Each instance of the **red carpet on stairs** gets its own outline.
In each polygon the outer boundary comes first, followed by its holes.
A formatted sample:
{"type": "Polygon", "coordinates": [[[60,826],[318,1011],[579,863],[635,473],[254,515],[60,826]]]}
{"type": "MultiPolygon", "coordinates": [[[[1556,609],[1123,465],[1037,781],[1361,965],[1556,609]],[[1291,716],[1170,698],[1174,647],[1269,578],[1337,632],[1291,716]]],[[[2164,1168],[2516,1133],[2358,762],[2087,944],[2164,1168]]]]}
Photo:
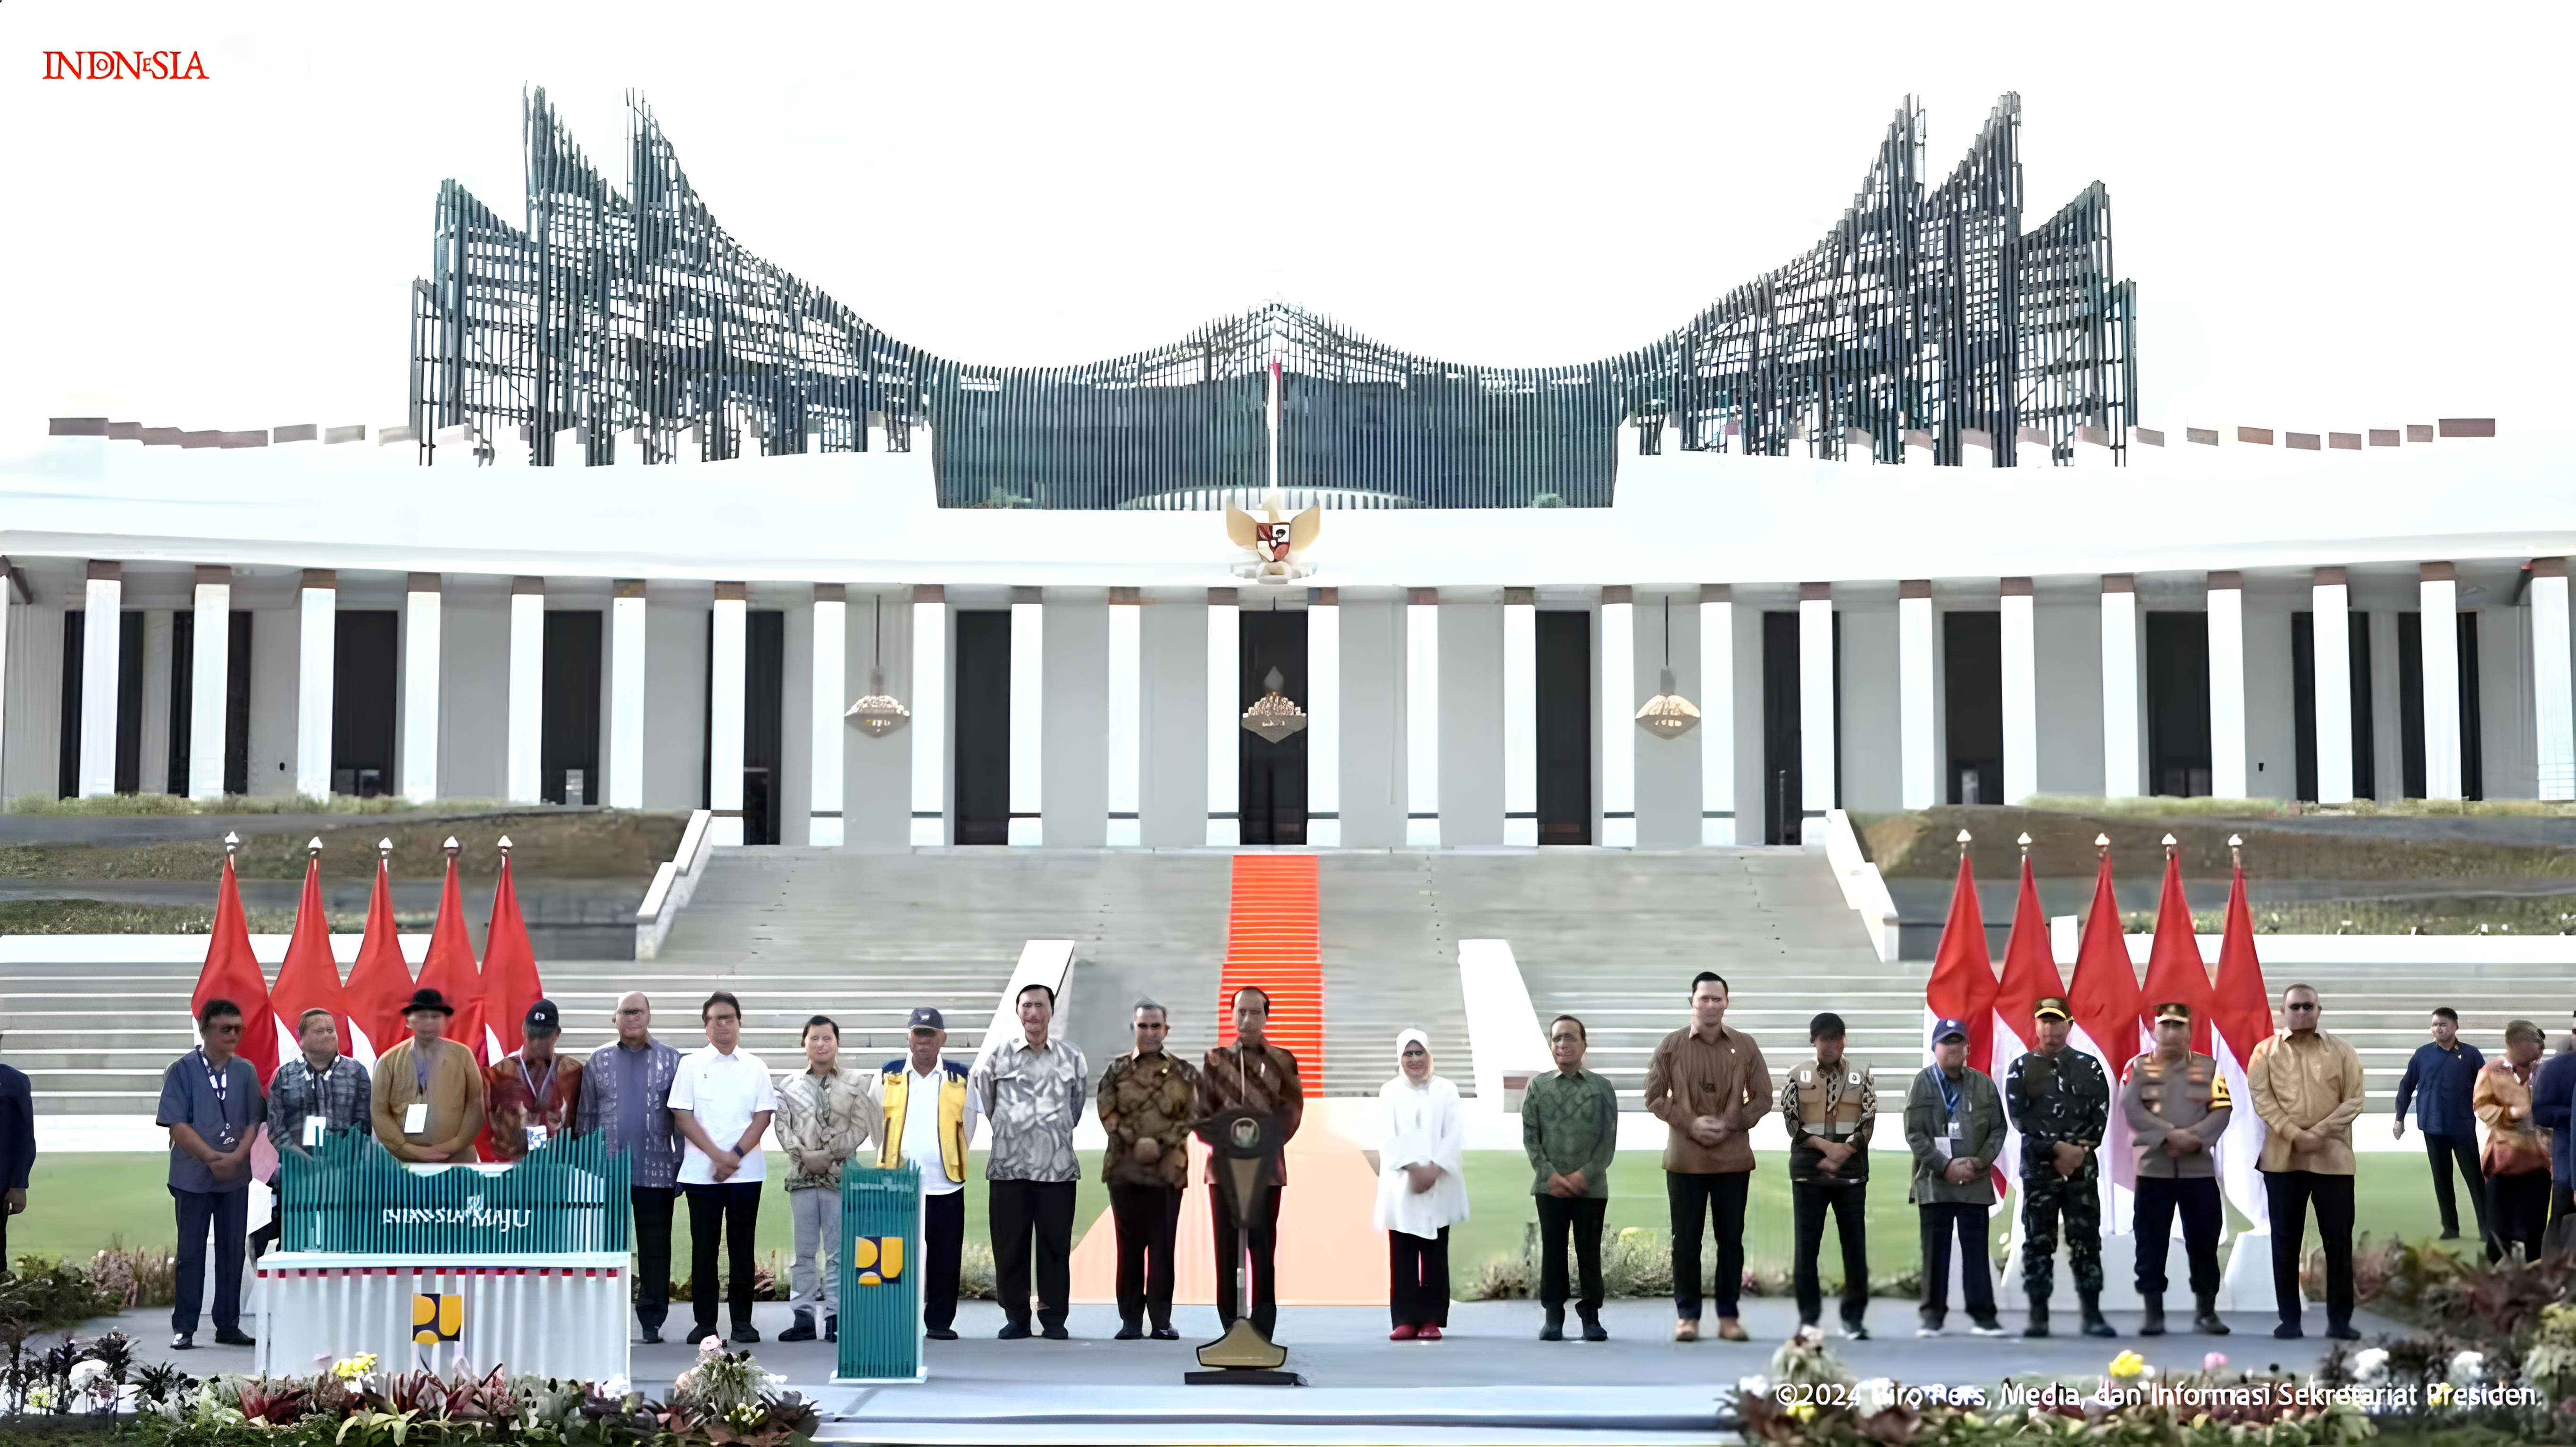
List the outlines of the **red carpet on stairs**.
{"type": "Polygon", "coordinates": [[[1271,999],[1268,1040],[1295,1055],[1302,1083],[1311,1094],[1321,1089],[1323,1060],[1323,984],[1320,962],[1317,856],[1310,854],[1275,855],[1238,854],[1233,857],[1230,921],[1218,1010],[1220,1043],[1230,1045],[1235,1039],[1231,1002],[1236,991],[1247,985],[1260,987],[1271,999]]]}

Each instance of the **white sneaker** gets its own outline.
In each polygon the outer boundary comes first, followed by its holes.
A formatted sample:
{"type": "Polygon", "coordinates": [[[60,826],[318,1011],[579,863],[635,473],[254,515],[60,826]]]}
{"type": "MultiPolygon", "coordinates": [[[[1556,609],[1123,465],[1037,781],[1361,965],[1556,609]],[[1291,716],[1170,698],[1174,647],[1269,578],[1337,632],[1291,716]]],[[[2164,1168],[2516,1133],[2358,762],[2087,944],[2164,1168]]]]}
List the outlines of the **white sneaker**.
{"type": "Polygon", "coordinates": [[[2011,1335],[2010,1331],[1999,1323],[1994,1324],[1974,1324],[1971,1328],[1971,1334],[1980,1337],[2001,1337],[2011,1335]]]}
{"type": "Polygon", "coordinates": [[[1918,1338],[1935,1338],[1945,1335],[1944,1327],[1929,1325],[1918,1325],[1915,1334],[1918,1338]]]}

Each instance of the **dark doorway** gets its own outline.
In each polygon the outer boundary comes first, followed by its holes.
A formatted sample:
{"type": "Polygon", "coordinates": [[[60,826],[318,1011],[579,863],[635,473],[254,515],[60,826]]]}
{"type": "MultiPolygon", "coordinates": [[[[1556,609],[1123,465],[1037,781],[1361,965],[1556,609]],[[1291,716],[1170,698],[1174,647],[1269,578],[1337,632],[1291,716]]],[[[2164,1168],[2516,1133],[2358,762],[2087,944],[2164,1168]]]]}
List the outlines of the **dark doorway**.
{"type": "Polygon", "coordinates": [[[2372,657],[2368,613],[2356,611],[2348,612],[2350,646],[2353,797],[2374,800],[2377,795],[2375,712],[2372,689],[2372,657]]]}
{"type": "Polygon", "coordinates": [[[2402,798],[2422,798],[2426,796],[2426,759],[2423,706],[2423,677],[2420,612],[2402,612],[2397,615],[2399,713],[2401,734],[2401,780],[2402,798]]]}
{"type": "Polygon", "coordinates": [[[961,845],[1008,844],[1010,810],[1011,613],[1000,610],[955,612],[954,756],[955,842],[961,845]]]}
{"type": "Polygon", "coordinates": [[[540,797],[548,803],[571,805],[596,804],[601,797],[599,753],[604,614],[596,610],[544,611],[541,654],[540,797]]]}
{"type": "Polygon", "coordinates": [[[1593,614],[1588,611],[1535,611],[1535,721],[1537,841],[1542,845],[1588,845],[1593,842],[1592,761],[1593,678],[1591,665],[1593,614]]]}
{"type": "Polygon", "coordinates": [[[63,616],[63,637],[61,683],[59,692],[58,797],[71,798],[79,796],[83,672],[85,641],[85,612],[67,610],[63,616]]]}
{"type": "Polygon", "coordinates": [[[166,792],[185,797],[191,791],[190,764],[193,727],[193,695],[194,611],[183,609],[173,613],[171,641],[171,685],[169,691],[167,729],[166,792]]]}
{"type": "Polygon", "coordinates": [[[339,610],[335,614],[334,690],[331,788],[334,793],[370,797],[392,793],[395,765],[398,614],[391,610],[339,610]]]}
{"type": "Polygon", "coordinates": [[[745,844],[774,845],[781,842],[781,813],[783,741],[784,612],[777,610],[751,610],[746,617],[743,810],[745,844]]]}
{"type": "MultiPolygon", "coordinates": [[[[1274,743],[1238,727],[1239,840],[1244,845],[1303,845],[1306,841],[1308,813],[1308,739],[1302,730],[1274,743]]],[[[1305,611],[1243,608],[1238,611],[1239,643],[1238,714],[1268,693],[1270,673],[1277,671],[1284,696],[1303,707],[1307,699],[1308,630],[1305,611]]]]}
{"type": "Polygon", "coordinates": [[[2003,804],[2003,746],[2001,696],[2000,612],[1951,611],[1942,613],[1944,692],[1948,801],[1953,805],[2003,804]]]}
{"type": "Polygon", "coordinates": [[[252,613],[248,610],[233,610],[228,617],[228,630],[225,717],[224,792],[238,797],[249,794],[249,724],[252,683],[252,613]]]}
{"type": "Polygon", "coordinates": [[[2478,613],[2464,610],[2456,615],[2457,633],[2458,712],[2461,797],[2466,800],[2483,800],[2482,718],[2480,703],[2480,675],[2478,613]]]}
{"type": "Polygon", "coordinates": [[[2151,792],[2161,796],[2192,797],[2210,795],[2212,762],[2207,614],[2196,612],[2151,612],[2145,615],[2146,631],[2150,777],[2151,792]]]}
{"type": "Polygon", "coordinates": [[[140,790],[141,727],[145,637],[145,613],[127,610],[119,614],[119,652],[115,762],[115,790],[129,795],[140,790]]]}
{"type": "Polygon", "coordinates": [[[2318,725],[2315,665],[2314,615],[2306,611],[2294,611],[2291,616],[2291,638],[2293,681],[2295,798],[2306,802],[2318,800],[2318,725]]]}
{"type": "Polygon", "coordinates": [[[1773,611],[1762,614],[1763,738],[1763,842],[1769,846],[1799,843],[1802,808],[1799,617],[1795,611],[1773,611]]]}

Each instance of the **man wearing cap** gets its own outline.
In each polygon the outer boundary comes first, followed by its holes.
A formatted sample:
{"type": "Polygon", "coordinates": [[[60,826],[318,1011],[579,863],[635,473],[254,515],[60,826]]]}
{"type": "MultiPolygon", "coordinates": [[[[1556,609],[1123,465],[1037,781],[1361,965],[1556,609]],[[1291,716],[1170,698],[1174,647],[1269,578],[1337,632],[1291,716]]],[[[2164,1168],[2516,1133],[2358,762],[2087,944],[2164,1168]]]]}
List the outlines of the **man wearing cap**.
{"type": "Polygon", "coordinates": [[[2258,1165],[2264,1180],[2270,1226],[2279,1339],[2302,1337],[2300,1275],[2308,1210],[2313,1202],[2326,1266],[2328,1337],[2353,1341],[2362,1335],[2349,1321],[2355,1304],[2352,1265],[2355,1163],[2349,1131],[2364,1105],[2364,1071],[2351,1044],[2320,1029],[2321,1003],[2314,988],[2296,983],[2283,992],[2283,1028],[2256,1044],[2246,1068],[2250,1104],[2269,1130],[2258,1165]]]}
{"type": "Polygon", "coordinates": [[[559,1012],[551,1001],[540,999],[530,1005],[523,1019],[523,1046],[485,1070],[484,1084],[490,1117],[490,1154],[493,1161],[516,1161],[566,1133],[578,1118],[583,1062],[558,1055],[556,1048],[560,1032],[559,1012]]]}
{"type": "Polygon", "coordinates": [[[2022,1224],[2024,1231],[2023,1282],[2030,1309],[2025,1336],[2048,1336],[2055,1253],[2062,1220],[2085,1334],[2101,1338],[2117,1335],[2101,1314],[2100,1209],[2096,1152],[2106,1130],[2111,1091],[2100,1063],[2087,1053],[2066,1049],[2072,1022],[2066,999],[2048,995],[2032,1008],[2036,1045],[2009,1064],[2001,1091],[2009,1119],[2021,1135],[2022,1224]]]}
{"type": "Polygon", "coordinates": [[[947,1036],[939,1009],[918,1006],[908,1017],[908,1055],[885,1063],[875,1086],[882,1116],[878,1165],[889,1170],[909,1162],[920,1171],[924,1199],[923,1312],[926,1335],[933,1340],[953,1340],[963,1236],[963,1193],[969,1150],[983,1108],[969,1085],[969,1070],[942,1058],[947,1036]]]}
{"type": "Polygon", "coordinates": [[[1069,1305],[1071,1236],[1080,1168],[1071,1140],[1091,1087],[1086,1061],[1078,1046],[1050,1035],[1054,990],[1036,982],[1023,987],[1014,1001],[1023,1035],[983,1053],[970,1073],[969,1092],[977,1096],[993,1128],[986,1175],[989,1227],[995,1258],[995,1291],[1007,1319],[997,1335],[1004,1340],[1028,1338],[1033,1266],[1039,1331],[1047,1340],[1065,1340],[1069,1305]]]}
{"type": "Polygon", "coordinates": [[[2431,1013],[2428,1042],[2415,1050],[2398,1085],[2391,1136],[2403,1139],[2409,1105],[2413,1105],[2431,1168],[2443,1240],[2456,1239],[2460,1233],[2453,1180],[2454,1171],[2469,1184],[2469,1195],[2480,1239],[2489,1240],[2487,1200],[2479,1164],[2478,1135],[2471,1098],[2476,1077],[2487,1063],[2476,1046],[2458,1040],[2458,1013],[2449,1006],[2437,1006],[2431,1013]]]}
{"type": "Polygon", "coordinates": [[[1097,1113],[1107,1140],[1103,1168],[1118,1245],[1116,1291],[1121,1324],[1115,1339],[1140,1340],[1150,1314],[1152,1336],[1161,1341],[1178,1339],[1171,1317],[1176,1271],[1173,1250],[1188,1180],[1188,1141],[1199,1071],[1167,1052],[1168,1012],[1158,1001],[1139,999],[1132,1012],[1134,1050],[1110,1062],[1097,1087],[1097,1113]]]}
{"type": "Polygon", "coordinates": [[[2145,1308],[2140,1335],[2153,1336],[2165,1333],[2163,1304],[2172,1222],[2180,1212],[2195,1306],[2194,1329],[2205,1334],[2227,1334],[2229,1329],[2216,1312],[2215,1300],[2221,1277],[2217,1251],[2223,1212],[2212,1149],[2233,1114],[2227,1081],[2213,1057],[2190,1050],[2191,1016],[2186,1003],[2156,1005],[2156,1048],[2134,1059],[2121,1090],[2121,1110],[2131,1130],[2137,1160],[2134,1216],[2135,1280],[2145,1308]]]}
{"type": "Polygon", "coordinates": [[[586,1062],[577,1115],[579,1134],[603,1133],[605,1154],[628,1157],[637,1267],[635,1309],[643,1345],[659,1344],[668,1309],[673,1223],[682,1146],[667,1100],[682,1059],[680,1051],[650,1034],[651,1005],[644,993],[631,992],[619,999],[611,1019],[618,1038],[594,1051],[586,1062]]]}
{"type": "Polygon", "coordinates": [[[374,1135],[398,1160],[431,1163],[467,1159],[485,1119],[486,1104],[482,1071],[465,1045],[442,1038],[455,1009],[437,989],[417,988],[404,1008],[403,1018],[412,1035],[379,1056],[372,1075],[370,1108],[374,1135]]]}
{"type": "Polygon", "coordinates": [[[2506,1250],[2518,1247],[2526,1264],[2540,1260],[2547,1221],[2551,1151],[2535,1122],[2530,1092],[2545,1038],[2538,1024],[2519,1018],[2506,1025],[2506,1058],[2486,1063],[2476,1076],[2472,1107],[2476,1119],[2486,1124],[2490,1133],[2482,1162],[2492,1225],[2486,1248],[2490,1262],[2500,1260],[2506,1250]]]}
{"type": "Polygon", "coordinates": [[[1960,1252],[1963,1293],[1975,1336],[2002,1336],[2006,1332],[1996,1317],[1986,1215],[1995,1198],[1989,1169],[2006,1136],[2004,1113],[1996,1087],[1988,1075],[1967,1066],[1968,1028],[1962,1020],[1941,1018],[1930,1031],[1933,1059],[1911,1082],[1904,1115],[1907,1140],[1913,1156],[1913,1178],[1908,1198],[1919,1207],[1922,1246],[1923,1298],[1917,1336],[1941,1336],[1946,1322],[1948,1278],[1954,1235],[1960,1252]]]}
{"type": "Polygon", "coordinates": [[[2551,1165],[2551,1191],[2547,1226],[2553,1231],[2560,1222],[2576,1215],[2576,1032],[2572,1032],[2559,1051],[2538,1068],[2532,1088],[2532,1113],[2534,1122],[2549,1134],[2551,1165]]]}
{"type": "Polygon", "coordinates": [[[1844,1057],[1847,1028],[1841,1016],[1829,1012],[1815,1016],[1809,1029],[1816,1058],[1788,1072],[1781,1087],[1782,1117],[1790,1138],[1789,1169],[1794,1222],[1793,1283],[1802,1327],[1817,1325],[1822,1306],[1818,1265],[1827,1213],[1835,1215],[1845,1275],[1841,1314],[1845,1336],[1867,1339],[1865,1320],[1869,1291],[1865,1213],[1869,1148],[1877,1109],[1874,1079],[1869,1066],[1844,1057]]]}

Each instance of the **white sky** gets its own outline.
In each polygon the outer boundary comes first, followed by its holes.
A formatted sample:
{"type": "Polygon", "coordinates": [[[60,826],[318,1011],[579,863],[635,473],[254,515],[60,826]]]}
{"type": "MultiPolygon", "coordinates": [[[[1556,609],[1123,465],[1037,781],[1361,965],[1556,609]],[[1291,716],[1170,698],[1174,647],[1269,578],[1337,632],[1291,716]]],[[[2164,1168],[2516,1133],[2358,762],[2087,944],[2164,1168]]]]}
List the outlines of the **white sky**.
{"type": "Polygon", "coordinates": [[[204,429],[404,419],[409,281],[425,271],[438,181],[454,176],[505,216],[521,220],[520,90],[546,86],[596,164],[622,185],[625,90],[647,96],[716,217],[742,242],[910,342],[977,363],[1069,363],[1129,350],[1271,296],[1297,301],[1407,349],[1496,364],[1579,361],[1631,347],[1811,244],[1848,203],[1897,104],[1911,92],[1930,110],[1930,171],[1946,175],[2004,90],[2024,95],[2025,200],[2035,222],[2097,177],[2111,189],[2118,269],[2140,287],[2143,422],[2348,429],[2483,414],[2530,443],[2564,423],[2572,372],[2564,6],[2071,5],[1436,5],[1330,0],[1261,6],[453,3],[423,5],[6,2],[0,21],[0,456],[26,451],[49,415],[82,414],[204,429]],[[213,78],[205,83],[43,81],[43,49],[195,49],[213,78]]]}

